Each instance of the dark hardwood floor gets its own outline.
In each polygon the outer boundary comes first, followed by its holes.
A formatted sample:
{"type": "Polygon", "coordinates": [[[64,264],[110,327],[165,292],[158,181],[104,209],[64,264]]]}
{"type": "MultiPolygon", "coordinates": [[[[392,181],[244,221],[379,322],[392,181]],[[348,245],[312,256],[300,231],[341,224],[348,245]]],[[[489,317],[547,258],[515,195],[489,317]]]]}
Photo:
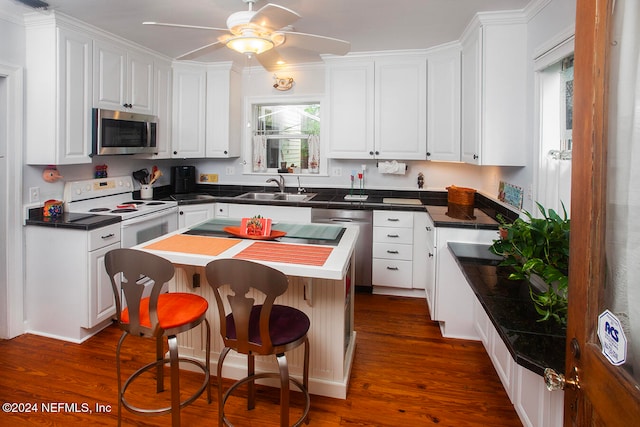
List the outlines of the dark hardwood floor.
{"type": "MultiPolygon", "coordinates": [[[[355,328],[358,333],[355,359],[347,400],[341,400],[312,395],[310,426],[522,426],[481,343],[441,338],[437,323],[430,322],[425,300],[357,294],[355,308],[355,328]]],[[[0,403],[15,402],[39,411],[29,413],[0,413],[0,426],[86,426],[117,425],[117,398],[114,355],[120,331],[113,325],[81,345],[26,334],[11,340],[0,341],[0,403]],[[71,404],[77,404],[77,412],[71,412],[71,404]]],[[[241,393],[228,402],[226,412],[236,426],[274,426],[278,425],[277,390],[259,386],[256,410],[247,412],[241,393]]],[[[182,425],[187,426],[217,425],[216,385],[213,386],[213,404],[207,404],[204,396],[182,411],[182,425]]],[[[154,356],[154,347],[150,340],[130,340],[138,345],[126,347],[123,356],[129,369],[154,356]]],[[[150,426],[170,426],[170,415],[158,417],[140,417],[125,411],[123,425],[150,426]]],[[[151,376],[132,392],[144,403],[158,401],[151,376]]],[[[192,372],[183,372],[181,385],[185,393],[196,388],[201,377],[192,372]]],[[[293,399],[292,419],[299,412],[299,392],[293,399]]],[[[166,399],[167,391],[159,397],[166,399]]]]}

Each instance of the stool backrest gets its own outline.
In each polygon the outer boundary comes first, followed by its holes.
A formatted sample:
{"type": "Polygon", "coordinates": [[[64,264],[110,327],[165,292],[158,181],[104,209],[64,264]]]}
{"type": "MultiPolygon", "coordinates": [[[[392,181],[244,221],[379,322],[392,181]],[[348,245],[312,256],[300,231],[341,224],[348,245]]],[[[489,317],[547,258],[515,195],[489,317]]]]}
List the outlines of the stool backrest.
{"type": "Polygon", "coordinates": [[[220,332],[225,345],[241,353],[272,354],[273,346],[269,332],[269,321],[273,305],[276,298],[285,293],[288,287],[288,279],[286,275],[271,267],[250,261],[238,259],[221,259],[210,262],[206,267],[206,275],[209,285],[213,288],[220,318],[220,332]],[[248,294],[254,289],[259,291],[266,297],[260,305],[259,324],[259,340],[251,340],[249,330],[251,313],[256,300],[248,294]],[[226,312],[220,288],[227,284],[233,293],[227,296],[230,312],[226,312]],[[235,337],[230,337],[227,319],[228,314],[232,314],[235,337]]]}
{"type": "Polygon", "coordinates": [[[152,337],[162,335],[163,331],[159,326],[157,310],[158,298],[164,285],[174,276],[175,268],[170,261],[152,254],[134,249],[123,248],[110,251],[105,255],[105,267],[111,282],[117,309],[117,320],[120,328],[134,335],[152,337]],[[150,327],[141,324],[142,317],[140,312],[147,313],[147,307],[141,304],[145,285],[152,286],[148,306],[148,312],[150,327]],[[121,293],[125,300],[128,317],[127,321],[123,321],[123,304],[121,293]]]}

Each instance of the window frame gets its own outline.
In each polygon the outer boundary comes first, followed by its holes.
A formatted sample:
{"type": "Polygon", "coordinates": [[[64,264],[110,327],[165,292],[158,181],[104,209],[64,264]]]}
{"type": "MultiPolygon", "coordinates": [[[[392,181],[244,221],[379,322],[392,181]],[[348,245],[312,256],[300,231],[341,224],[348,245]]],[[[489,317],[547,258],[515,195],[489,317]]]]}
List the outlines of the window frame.
{"type": "MultiPolygon", "coordinates": [[[[243,135],[243,175],[261,175],[259,176],[278,174],[277,169],[268,169],[263,172],[257,171],[253,171],[253,156],[254,112],[254,106],[259,105],[278,104],[282,105],[305,104],[320,104],[320,116],[322,117],[322,111],[327,109],[324,95],[318,94],[311,94],[302,96],[289,95],[275,96],[262,96],[246,97],[245,101],[243,135]]],[[[326,145],[323,141],[322,135],[327,135],[326,124],[326,120],[320,120],[320,158],[318,172],[314,173],[292,173],[288,175],[303,176],[328,176],[328,162],[326,145]]]]}

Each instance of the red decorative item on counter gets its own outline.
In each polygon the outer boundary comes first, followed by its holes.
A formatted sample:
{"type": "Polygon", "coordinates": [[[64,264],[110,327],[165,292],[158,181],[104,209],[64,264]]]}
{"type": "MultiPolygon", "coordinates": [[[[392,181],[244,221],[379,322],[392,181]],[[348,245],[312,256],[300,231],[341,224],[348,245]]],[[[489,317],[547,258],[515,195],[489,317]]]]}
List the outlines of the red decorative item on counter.
{"type": "Polygon", "coordinates": [[[49,218],[55,218],[61,216],[63,212],[63,201],[51,199],[44,202],[43,212],[43,216],[49,218]]]}

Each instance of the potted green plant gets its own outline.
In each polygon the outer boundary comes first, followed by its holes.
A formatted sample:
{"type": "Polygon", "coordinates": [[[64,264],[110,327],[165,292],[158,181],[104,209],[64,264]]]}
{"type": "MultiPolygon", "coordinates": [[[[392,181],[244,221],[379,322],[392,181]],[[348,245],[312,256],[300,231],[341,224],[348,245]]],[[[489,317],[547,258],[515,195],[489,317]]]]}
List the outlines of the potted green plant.
{"type": "Polygon", "coordinates": [[[500,265],[511,267],[512,271],[508,278],[514,280],[525,280],[535,283],[538,277],[544,284],[538,287],[530,286],[530,294],[536,310],[541,316],[540,321],[554,319],[562,324],[566,324],[568,289],[568,277],[570,220],[563,205],[563,217],[552,209],[546,210],[540,203],[536,203],[542,217],[536,218],[528,212],[524,210],[525,219],[519,218],[510,223],[499,215],[501,238],[495,241],[491,247],[492,252],[505,258],[500,265]]]}

